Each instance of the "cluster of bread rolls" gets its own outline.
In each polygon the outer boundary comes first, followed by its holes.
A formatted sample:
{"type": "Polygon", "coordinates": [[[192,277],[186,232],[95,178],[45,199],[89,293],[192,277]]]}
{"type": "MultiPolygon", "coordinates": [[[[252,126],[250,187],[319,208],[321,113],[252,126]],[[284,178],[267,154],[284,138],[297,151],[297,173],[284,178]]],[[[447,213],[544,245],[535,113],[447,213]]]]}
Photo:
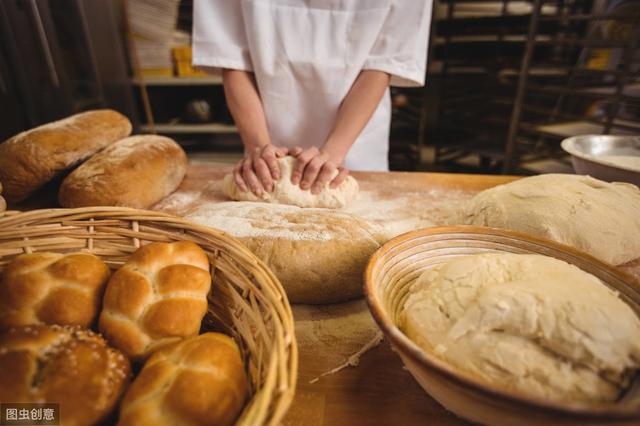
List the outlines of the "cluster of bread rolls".
{"type": "MultiPolygon", "coordinates": [[[[126,117],[115,111],[106,109],[85,112],[20,133],[0,144],[0,181],[4,187],[6,200],[11,203],[20,202],[31,195],[46,183],[76,167],[64,180],[60,187],[59,202],[64,207],[107,206],[119,206],[139,208],[149,207],[176,190],[186,174],[187,158],[181,147],[170,138],[153,135],[130,136],[132,125],[126,117]]],[[[4,210],[4,199],[0,198],[0,211],[4,210]]]]}
{"type": "Polygon", "coordinates": [[[239,414],[248,391],[248,382],[239,348],[233,339],[218,333],[198,334],[207,309],[211,280],[207,255],[200,247],[189,241],[147,244],[134,252],[125,264],[112,274],[106,264],[96,256],[86,253],[34,253],[17,256],[2,272],[0,282],[0,401],[60,403],[61,425],[92,425],[117,419],[121,425],[196,424],[230,425],[239,414]],[[131,362],[144,364],[140,373],[128,390],[131,379],[131,362]],[[115,408],[124,396],[118,415],[115,408]]]}

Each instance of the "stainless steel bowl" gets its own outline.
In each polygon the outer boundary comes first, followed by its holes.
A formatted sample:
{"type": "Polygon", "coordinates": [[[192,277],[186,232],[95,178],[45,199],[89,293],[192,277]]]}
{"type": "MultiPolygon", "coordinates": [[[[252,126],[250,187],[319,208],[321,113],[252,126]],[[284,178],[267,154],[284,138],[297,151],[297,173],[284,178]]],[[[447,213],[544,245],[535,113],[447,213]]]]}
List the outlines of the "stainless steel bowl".
{"type": "Polygon", "coordinates": [[[576,173],[589,175],[599,179],[611,182],[615,181],[632,183],[640,187],[640,168],[622,164],[617,164],[608,159],[609,156],[631,156],[640,158],[640,136],[581,135],[564,139],[561,145],[563,149],[571,155],[573,167],[576,173]]]}

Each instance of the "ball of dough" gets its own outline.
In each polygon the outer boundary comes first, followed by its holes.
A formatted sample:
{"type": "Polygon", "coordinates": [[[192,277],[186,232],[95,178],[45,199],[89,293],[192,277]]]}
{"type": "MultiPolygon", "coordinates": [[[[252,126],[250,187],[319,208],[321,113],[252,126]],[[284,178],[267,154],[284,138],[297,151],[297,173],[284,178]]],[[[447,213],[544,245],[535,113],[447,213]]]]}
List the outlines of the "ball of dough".
{"type": "Polygon", "coordinates": [[[545,256],[502,253],[493,253],[456,258],[425,271],[412,286],[400,318],[400,326],[407,335],[422,348],[448,362],[464,373],[496,387],[547,399],[569,401],[614,401],[628,384],[631,377],[640,367],[640,320],[635,312],[597,278],[565,262],[545,256]]]}
{"type": "Polygon", "coordinates": [[[509,229],[556,241],[576,248],[612,264],[622,264],[640,257],[640,188],[626,183],[609,183],[586,176],[555,174],[546,174],[522,179],[486,190],[478,194],[465,206],[461,220],[465,224],[509,229]]]}
{"type": "Polygon", "coordinates": [[[381,236],[379,230],[361,219],[348,214],[325,209],[304,209],[293,206],[244,202],[229,202],[205,204],[187,213],[185,218],[193,222],[222,230],[239,239],[259,258],[264,261],[279,279],[292,303],[322,304],[349,300],[362,295],[362,276],[369,258],[381,245],[381,236]]]}
{"type": "MultiPolygon", "coordinates": [[[[349,204],[355,197],[359,191],[358,183],[352,176],[348,176],[337,188],[330,188],[328,183],[320,194],[312,194],[310,190],[303,190],[299,186],[291,183],[291,177],[295,161],[295,157],[288,156],[277,159],[281,175],[279,180],[274,183],[273,191],[264,193],[262,198],[249,191],[244,193],[236,184],[232,175],[225,175],[223,182],[223,193],[231,199],[239,201],[256,201],[281,204],[287,204],[302,207],[333,208],[340,208],[349,204]]],[[[337,170],[333,177],[337,175],[337,170]]]]}

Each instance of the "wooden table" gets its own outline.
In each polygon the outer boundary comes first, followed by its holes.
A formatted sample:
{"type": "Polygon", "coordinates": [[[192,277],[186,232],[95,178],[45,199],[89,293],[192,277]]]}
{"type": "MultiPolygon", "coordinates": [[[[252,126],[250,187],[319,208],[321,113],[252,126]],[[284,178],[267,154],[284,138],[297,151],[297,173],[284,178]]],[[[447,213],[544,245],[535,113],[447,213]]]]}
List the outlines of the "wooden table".
{"type": "MultiPolygon", "coordinates": [[[[296,397],[283,424],[312,426],[331,425],[422,425],[426,424],[443,425],[459,425],[467,423],[447,411],[427,394],[422,389],[403,366],[398,357],[384,340],[381,344],[364,354],[357,367],[348,367],[335,374],[326,376],[313,384],[308,383],[323,372],[317,361],[319,355],[316,347],[310,348],[300,345],[300,366],[296,397]]],[[[388,173],[376,173],[354,172],[362,191],[374,191],[382,197],[392,197],[402,193],[411,194],[410,201],[431,199],[435,193],[445,197],[449,194],[469,196],[484,189],[511,181],[515,177],[478,175],[392,172],[388,173]]],[[[220,179],[231,170],[230,166],[197,164],[190,166],[186,177],[178,191],[153,208],[180,215],[202,202],[227,201],[221,192],[220,179]]]]}
{"type": "MultiPolygon", "coordinates": [[[[326,425],[463,425],[468,423],[446,410],[427,394],[422,389],[403,366],[399,358],[385,341],[364,354],[357,367],[348,367],[334,374],[323,377],[313,384],[309,382],[325,371],[320,361],[324,355],[317,345],[308,347],[299,340],[299,375],[296,396],[284,421],[285,425],[319,426],[326,425]]],[[[361,191],[372,193],[379,199],[392,200],[397,199],[399,207],[409,214],[420,214],[435,202],[467,199],[479,191],[518,179],[510,176],[399,172],[381,173],[352,172],[359,182],[361,191]]],[[[232,169],[227,165],[214,165],[210,163],[191,165],[179,190],[155,206],[154,209],[180,215],[203,202],[218,202],[227,201],[221,191],[221,178],[232,169]]],[[[626,269],[640,277],[640,261],[636,261],[626,269]]]]}
{"type": "MultiPolygon", "coordinates": [[[[363,355],[358,366],[344,369],[335,374],[323,377],[313,384],[309,382],[323,372],[318,360],[322,355],[315,346],[311,348],[299,345],[300,352],[299,375],[296,396],[283,424],[309,426],[332,425],[460,425],[468,424],[447,411],[434,400],[426,394],[403,366],[399,358],[385,341],[363,355]]],[[[403,197],[401,204],[409,211],[425,208],[431,203],[448,199],[465,199],[484,189],[512,181],[517,177],[458,174],[393,172],[389,173],[371,173],[353,172],[354,176],[360,181],[361,191],[376,193],[379,197],[389,199],[403,197]]],[[[177,191],[156,205],[153,209],[181,215],[201,202],[219,202],[226,201],[221,191],[220,181],[231,169],[230,165],[190,164],[185,180],[177,191]]],[[[56,207],[55,195],[57,191],[45,188],[39,196],[32,197],[33,203],[22,205],[21,209],[56,207]]],[[[621,268],[640,277],[640,260],[621,268]]]]}

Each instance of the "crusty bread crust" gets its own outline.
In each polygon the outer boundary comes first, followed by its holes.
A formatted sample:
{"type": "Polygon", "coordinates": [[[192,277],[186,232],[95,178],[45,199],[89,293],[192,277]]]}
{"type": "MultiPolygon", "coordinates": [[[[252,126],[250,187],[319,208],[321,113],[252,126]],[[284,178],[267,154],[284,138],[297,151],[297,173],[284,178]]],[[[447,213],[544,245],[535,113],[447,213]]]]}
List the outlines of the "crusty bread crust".
{"type": "Polygon", "coordinates": [[[159,347],[198,334],[202,320],[208,308],[207,295],[211,286],[208,258],[201,248],[188,240],[172,243],[154,243],[141,247],[130,258],[112,277],[107,286],[99,321],[99,328],[112,345],[134,360],[142,360],[159,347]]]}
{"type": "Polygon", "coordinates": [[[107,346],[104,340],[97,334],[79,327],[67,327],[40,325],[11,328],[0,335],[0,401],[7,402],[36,403],[44,402],[60,404],[61,425],[70,426],[94,425],[105,419],[116,406],[130,379],[131,371],[129,362],[122,353],[107,346]]]}
{"type": "Polygon", "coordinates": [[[26,198],[36,190],[64,170],[70,169],[96,152],[131,133],[132,126],[127,117],[113,110],[95,110],[85,112],[20,133],[0,144],[0,180],[4,187],[4,197],[10,202],[17,202],[26,198]]]}
{"type": "Polygon", "coordinates": [[[198,425],[218,426],[231,425],[240,412],[247,395],[248,383],[239,349],[233,339],[220,333],[206,333],[160,349],[149,358],[127,393],[121,405],[119,426],[143,425],[164,426],[181,425],[185,426],[198,425]]]}
{"type": "Polygon", "coordinates": [[[36,324],[78,325],[88,328],[96,321],[99,312],[105,287],[110,275],[109,267],[96,256],[86,253],[74,253],[65,255],[57,253],[42,252],[19,255],[4,269],[0,283],[0,330],[13,326],[36,324]]]}
{"type": "Polygon", "coordinates": [[[153,135],[137,135],[118,141],[97,154],[73,171],[62,183],[59,194],[59,201],[63,207],[110,206],[118,206],[138,208],[147,208],[173,192],[181,183],[186,173],[187,161],[186,155],[179,145],[170,138],[153,135]]]}

